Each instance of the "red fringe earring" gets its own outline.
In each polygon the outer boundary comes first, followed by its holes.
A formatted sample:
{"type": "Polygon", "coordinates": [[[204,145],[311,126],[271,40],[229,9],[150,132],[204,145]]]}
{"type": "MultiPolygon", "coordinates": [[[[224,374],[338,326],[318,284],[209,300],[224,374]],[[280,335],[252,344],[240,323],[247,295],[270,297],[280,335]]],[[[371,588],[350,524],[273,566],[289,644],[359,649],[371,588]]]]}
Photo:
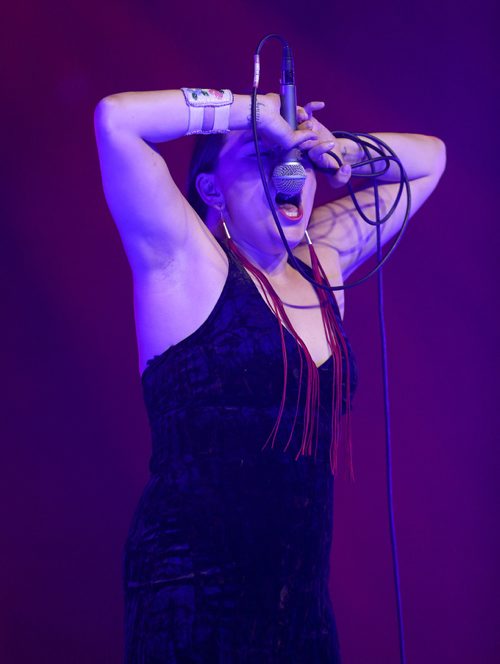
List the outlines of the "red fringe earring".
{"type": "MultiPolygon", "coordinates": [[[[291,431],[284,449],[285,452],[292,440],[298,413],[301,393],[304,359],[306,363],[307,375],[302,437],[300,449],[295,458],[297,460],[300,455],[311,455],[314,442],[314,455],[316,460],[318,436],[318,424],[320,400],[320,382],[319,371],[306,346],[295,330],[278,295],[265,275],[246,258],[231,238],[221,212],[222,224],[226,234],[228,247],[241,264],[256,278],[262,289],[267,303],[276,316],[279,326],[283,360],[283,391],[276,421],[262,449],[266,448],[270,441],[273,449],[282,418],[286,399],[288,365],[284,331],[284,324],[298,345],[300,364],[297,403],[291,431]]],[[[352,451],[350,421],[350,378],[348,352],[343,335],[339,327],[332,302],[333,294],[319,288],[317,292],[321,308],[323,323],[328,344],[332,353],[333,369],[330,463],[332,474],[336,474],[338,463],[338,448],[343,438],[346,442],[348,451],[350,475],[353,480],[352,451]],[[346,373],[345,387],[346,391],[346,416],[342,416],[343,383],[342,354],[345,359],[346,373]]],[[[329,286],[328,280],[306,231],[313,275],[316,282],[329,286]]]]}
{"type": "MultiPolygon", "coordinates": [[[[275,315],[279,323],[279,329],[281,342],[283,363],[283,390],[277,418],[273,427],[267,439],[262,448],[265,449],[271,439],[271,447],[274,448],[275,440],[278,432],[284,409],[286,398],[288,366],[286,347],[284,334],[284,330],[281,320],[287,317],[280,300],[273,288],[263,273],[250,263],[240,251],[232,239],[222,214],[222,209],[220,209],[221,221],[226,237],[228,246],[233,254],[245,268],[255,276],[261,286],[267,303],[275,315]]],[[[285,452],[292,438],[298,413],[301,391],[303,371],[303,364],[302,355],[299,354],[300,361],[299,380],[299,386],[296,409],[291,432],[285,448],[285,452]]]]}
{"type": "Polygon", "coordinates": [[[296,459],[301,455],[311,455],[313,439],[317,446],[317,419],[319,411],[319,374],[316,366],[307,348],[302,340],[297,334],[285,311],[282,302],[266,276],[247,259],[240,251],[233,240],[229,237],[228,245],[233,253],[247,270],[255,276],[262,288],[266,301],[275,314],[279,324],[284,368],[284,387],[277,419],[271,432],[262,449],[266,447],[271,439],[273,448],[282,416],[286,399],[287,373],[288,366],[283,324],[285,324],[299,346],[300,352],[299,388],[295,415],[291,432],[285,448],[285,452],[292,439],[298,412],[301,390],[303,371],[303,355],[306,361],[307,373],[306,401],[305,405],[302,443],[296,459]]]}
{"type": "MultiPolygon", "coordinates": [[[[352,454],[352,437],[350,411],[351,407],[350,380],[350,366],[347,346],[336,316],[332,300],[334,296],[332,292],[319,288],[316,290],[320,303],[324,327],[327,338],[328,344],[332,352],[333,368],[332,409],[331,427],[332,431],[332,444],[330,448],[330,462],[333,474],[337,471],[338,459],[338,449],[342,441],[347,448],[350,477],[352,481],[354,477],[352,454]],[[345,415],[342,415],[343,381],[345,385],[345,415]],[[345,377],[343,377],[342,363],[343,357],[345,361],[345,377]]],[[[305,233],[308,244],[314,280],[318,283],[329,286],[329,282],[311,241],[307,230],[305,233]]]]}

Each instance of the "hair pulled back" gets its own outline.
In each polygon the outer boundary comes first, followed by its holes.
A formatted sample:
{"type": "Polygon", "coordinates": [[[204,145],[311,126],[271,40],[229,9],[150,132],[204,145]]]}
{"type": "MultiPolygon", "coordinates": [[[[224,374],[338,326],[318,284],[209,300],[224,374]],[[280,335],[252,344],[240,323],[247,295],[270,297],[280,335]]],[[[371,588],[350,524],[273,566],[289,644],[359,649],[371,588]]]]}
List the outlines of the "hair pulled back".
{"type": "Polygon", "coordinates": [[[203,221],[205,221],[208,207],[199,194],[196,185],[196,179],[199,174],[203,172],[208,173],[213,173],[216,168],[219,155],[226,138],[225,133],[218,133],[214,134],[200,134],[195,136],[195,144],[191,158],[189,167],[187,183],[187,200],[203,221]]]}

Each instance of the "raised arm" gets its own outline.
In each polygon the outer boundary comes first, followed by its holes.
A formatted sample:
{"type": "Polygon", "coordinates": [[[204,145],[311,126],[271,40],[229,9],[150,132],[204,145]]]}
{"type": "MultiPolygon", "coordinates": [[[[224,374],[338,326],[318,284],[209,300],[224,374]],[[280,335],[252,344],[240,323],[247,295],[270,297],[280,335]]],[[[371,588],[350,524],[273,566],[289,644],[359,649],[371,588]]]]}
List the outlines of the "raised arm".
{"type": "MultiPolygon", "coordinates": [[[[325,249],[335,249],[338,253],[342,275],[344,280],[365,261],[377,251],[376,227],[368,224],[362,219],[349,196],[345,196],[330,203],[317,207],[313,212],[310,225],[310,234],[316,244],[325,249]]],[[[414,215],[435,189],[445,169],[446,161],[446,150],[444,142],[440,138],[419,134],[399,133],[374,133],[373,136],[378,137],[393,149],[405,168],[410,183],[411,197],[410,217],[414,215]]],[[[400,173],[398,165],[391,161],[391,167],[384,175],[377,178],[381,184],[378,188],[381,216],[384,216],[393,204],[399,187],[400,173]]],[[[381,239],[382,245],[388,241],[401,229],[406,209],[406,195],[404,191],[398,204],[392,215],[381,227],[381,239]]],[[[366,157],[351,140],[339,139],[334,150],[342,155],[345,162],[356,163],[366,157]]],[[[370,219],[375,220],[375,201],[374,188],[370,187],[356,193],[356,197],[365,215],[370,219]]],[[[362,172],[369,172],[370,166],[362,166],[356,169],[362,172]]],[[[381,166],[375,163],[375,169],[380,170],[381,166]]],[[[332,185],[336,185],[332,179],[332,185]]]]}
{"type": "MultiPolygon", "coordinates": [[[[102,99],[95,108],[94,121],[104,192],[110,210],[118,229],[134,275],[159,269],[163,271],[169,266],[180,261],[194,261],[209,257],[220,250],[207,228],[177,187],[164,160],[153,145],[185,136],[188,130],[189,112],[182,90],[130,92],[111,95],[102,99]]],[[[302,129],[293,131],[280,114],[280,96],[270,92],[257,97],[259,135],[288,149],[312,137],[314,132],[302,129]]],[[[229,117],[229,130],[250,129],[251,96],[235,94],[229,117]]]]}
{"type": "MultiPolygon", "coordinates": [[[[187,250],[196,256],[196,249],[210,252],[211,245],[204,225],[175,184],[165,161],[158,152],[154,144],[168,141],[185,136],[188,130],[189,111],[181,90],[118,93],[104,98],[95,107],[94,124],[104,192],[108,206],[119,231],[130,264],[134,273],[165,267],[172,262],[175,254],[187,250]]],[[[235,95],[231,108],[229,129],[248,127],[250,96],[235,95]]]]}

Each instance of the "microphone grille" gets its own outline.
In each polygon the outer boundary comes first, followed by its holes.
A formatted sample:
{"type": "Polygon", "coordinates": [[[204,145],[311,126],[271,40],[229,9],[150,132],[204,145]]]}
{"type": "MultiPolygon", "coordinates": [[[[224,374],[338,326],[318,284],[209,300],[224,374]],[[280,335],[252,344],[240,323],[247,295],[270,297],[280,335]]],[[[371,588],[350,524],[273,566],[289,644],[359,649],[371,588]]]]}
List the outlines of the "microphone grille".
{"type": "Polygon", "coordinates": [[[306,179],[306,175],[304,167],[298,162],[287,162],[277,165],[273,171],[272,180],[277,192],[292,196],[301,192],[306,179]]]}

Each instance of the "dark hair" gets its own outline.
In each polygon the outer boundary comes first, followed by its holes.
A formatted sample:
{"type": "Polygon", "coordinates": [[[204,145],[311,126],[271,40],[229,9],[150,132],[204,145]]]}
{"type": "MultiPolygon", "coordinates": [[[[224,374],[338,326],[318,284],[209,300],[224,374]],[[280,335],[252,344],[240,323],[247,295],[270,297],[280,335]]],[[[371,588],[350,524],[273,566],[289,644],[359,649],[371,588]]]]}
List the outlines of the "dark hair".
{"type": "Polygon", "coordinates": [[[226,138],[225,133],[218,133],[214,134],[202,134],[196,135],[195,144],[191,158],[189,167],[187,185],[187,200],[204,222],[208,207],[199,194],[196,185],[196,178],[201,172],[213,173],[217,165],[218,157],[226,138]]]}

